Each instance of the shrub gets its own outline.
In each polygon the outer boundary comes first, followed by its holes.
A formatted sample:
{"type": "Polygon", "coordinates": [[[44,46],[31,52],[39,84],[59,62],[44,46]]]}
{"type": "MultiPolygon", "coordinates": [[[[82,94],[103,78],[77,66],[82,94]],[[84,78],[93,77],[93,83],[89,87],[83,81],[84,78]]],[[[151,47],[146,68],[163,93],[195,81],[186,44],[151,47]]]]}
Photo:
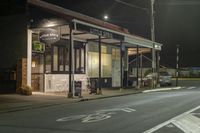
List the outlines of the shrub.
{"type": "Polygon", "coordinates": [[[22,86],[16,90],[17,95],[18,94],[25,95],[32,95],[32,88],[31,87],[27,85],[24,85],[22,86]]]}

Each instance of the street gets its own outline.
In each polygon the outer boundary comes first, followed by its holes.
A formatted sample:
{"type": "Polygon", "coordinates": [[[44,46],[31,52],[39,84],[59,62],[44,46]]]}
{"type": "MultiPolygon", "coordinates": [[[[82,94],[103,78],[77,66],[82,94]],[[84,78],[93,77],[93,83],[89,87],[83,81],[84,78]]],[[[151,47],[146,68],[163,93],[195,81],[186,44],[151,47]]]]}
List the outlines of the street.
{"type": "Polygon", "coordinates": [[[125,96],[94,100],[75,103],[71,103],[39,108],[30,109],[22,111],[4,113],[0,114],[0,133],[42,133],[46,132],[51,133],[114,133],[112,132],[121,133],[143,133],[141,132],[149,133],[153,132],[160,133],[164,133],[168,132],[173,133],[179,133],[187,132],[196,133],[200,132],[200,127],[198,122],[200,122],[199,116],[200,110],[200,96],[200,88],[197,86],[192,88],[188,86],[181,90],[157,92],[143,93],[125,96]]]}

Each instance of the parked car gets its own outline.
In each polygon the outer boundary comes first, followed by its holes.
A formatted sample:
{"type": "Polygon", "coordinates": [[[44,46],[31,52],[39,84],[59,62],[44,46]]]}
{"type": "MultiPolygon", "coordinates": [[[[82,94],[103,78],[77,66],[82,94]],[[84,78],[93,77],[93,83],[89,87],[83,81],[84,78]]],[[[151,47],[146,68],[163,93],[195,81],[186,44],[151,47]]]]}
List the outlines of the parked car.
{"type": "MultiPolygon", "coordinates": [[[[159,72],[159,77],[159,81],[158,81],[161,86],[166,86],[166,85],[170,86],[172,83],[172,77],[169,73],[165,71],[160,71],[162,72],[159,72]]],[[[152,81],[153,75],[151,72],[150,74],[149,74],[143,78],[144,85],[147,86],[148,86],[150,81],[152,81]]],[[[153,77],[157,77],[158,75],[158,74],[154,74],[156,75],[153,77]]]]}
{"type": "Polygon", "coordinates": [[[159,82],[161,86],[166,85],[170,86],[172,83],[172,77],[168,72],[162,71],[164,72],[159,72],[159,82]]]}

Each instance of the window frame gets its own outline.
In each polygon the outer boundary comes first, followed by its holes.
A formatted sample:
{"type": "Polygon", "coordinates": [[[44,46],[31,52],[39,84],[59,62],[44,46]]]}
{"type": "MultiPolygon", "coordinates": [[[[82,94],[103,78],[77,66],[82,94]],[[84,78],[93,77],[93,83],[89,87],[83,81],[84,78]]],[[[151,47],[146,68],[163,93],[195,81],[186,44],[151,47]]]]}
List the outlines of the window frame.
{"type": "MultiPolygon", "coordinates": [[[[51,61],[51,73],[54,74],[69,74],[69,70],[66,70],[66,58],[69,58],[69,47],[56,45],[52,45],[51,50],[52,48],[51,56],[52,60],[51,61]],[[57,60],[58,60],[57,67],[58,68],[56,72],[54,69],[54,48],[57,47],[58,49],[58,55],[57,60]],[[62,48],[64,49],[62,56],[63,56],[63,71],[60,71],[60,65],[59,67],[60,62],[59,58],[60,54],[60,50],[59,49],[62,48]]],[[[86,74],[86,44],[83,42],[79,42],[77,43],[81,43],[80,47],[75,47],[75,44],[73,49],[74,51],[74,73],[77,74],[86,74]],[[79,49],[79,65],[81,69],[82,57],[81,51],[83,50],[83,54],[84,58],[83,63],[83,70],[82,72],[80,68],[80,70],[76,70],[76,65],[77,65],[76,63],[77,55],[75,54],[77,49],[79,49]]],[[[76,40],[75,43],[77,42],[76,40]]]]}

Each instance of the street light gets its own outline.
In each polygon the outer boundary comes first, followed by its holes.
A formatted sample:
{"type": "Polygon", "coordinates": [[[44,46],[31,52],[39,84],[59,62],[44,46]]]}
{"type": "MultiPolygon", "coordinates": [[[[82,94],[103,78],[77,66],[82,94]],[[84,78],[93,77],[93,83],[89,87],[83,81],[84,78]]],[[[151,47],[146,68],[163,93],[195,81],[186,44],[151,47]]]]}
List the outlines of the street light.
{"type": "Polygon", "coordinates": [[[104,17],[104,20],[108,20],[109,19],[108,15],[104,15],[103,19],[104,17]]]}

